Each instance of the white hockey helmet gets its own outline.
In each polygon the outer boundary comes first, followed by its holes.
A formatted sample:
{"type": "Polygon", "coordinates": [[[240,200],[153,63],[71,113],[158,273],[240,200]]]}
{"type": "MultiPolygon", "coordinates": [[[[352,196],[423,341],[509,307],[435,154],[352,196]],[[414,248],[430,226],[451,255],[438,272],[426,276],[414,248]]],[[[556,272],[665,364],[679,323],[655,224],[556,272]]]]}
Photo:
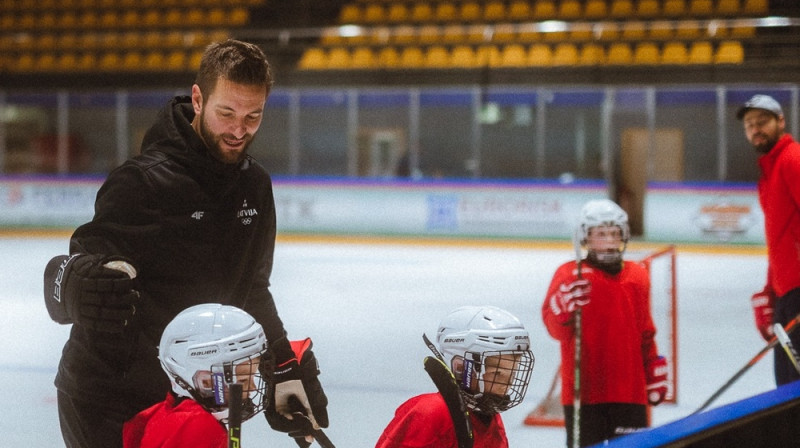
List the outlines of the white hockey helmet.
{"type": "Polygon", "coordinates": [[[265,385],[258,368],[267,347],[267,341],[262,327],[251,315],[236,307],[213,303],[194,305],[179,313],[165,328],[159,346],[159,357],[162,367],[171,380],[173,391],[179,396],[193,398],[223,422],[227,420],[228,386],[236,382],[243,383],[247,396],[243,401],[243,421],[262,410],[265,385]]]}
{"type": "Polygon", "coordinates": [[[590,229],[599,226],[618,227],[621,232],[621,246],[616,253],[612,253],[596,254],[589,250],[589,258],[601,267],[619,267],[628,242],[630,237],[630,232],[627,213],[618,205],[609,199],[589,200],[582,208],[580,218],[580,222],[577,232],[580,244],[586,247],[590,229]]]}
{"type": "Polygon", "coordinates": [[[436,338],[436,343],[444,358],[445,363],[450,367],[460,386],[462,395],[468,407],[474,411],[487,414],[493,414],[504,411],[519,404],[524,397],[534,364],[534,357],[530,350],[530,338],[528,332],[517,318],[505,310],[491,306],[464,306],[453,311],[442,320],[438,327],[436,338]]]}

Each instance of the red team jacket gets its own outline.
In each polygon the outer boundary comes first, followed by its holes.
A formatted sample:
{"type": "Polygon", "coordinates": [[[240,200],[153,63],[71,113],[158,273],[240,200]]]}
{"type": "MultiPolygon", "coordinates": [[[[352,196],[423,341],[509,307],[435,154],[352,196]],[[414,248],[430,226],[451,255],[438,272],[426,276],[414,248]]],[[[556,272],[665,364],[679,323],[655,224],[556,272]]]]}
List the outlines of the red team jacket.
{"type": "MultiPolygon", "coordinates": [[[[645,268],[635,262],[625,261],[622,271],[615,276],[582,262],[582,276],[591,282],[590,302],[583,307],[582,316],[581,401],[585,404],[612,403],[647,404],[645,370],[645,362],[657,357],[657,348],[654,340],[655,328],[650,312],[649,300],[650,282],[645,268]]],[[[549,299],[563,282],[573,282],[576,278],[576,263],[572,261],[560,266],[555,272],[542,307],[543,320],[550,335],[559,341],[561,353],[562,404],[570,406],[573,402],[574,372],[574,340],[572,323],[564,325],[559,322],[550,308],[549,299]]]]}
{"type": "Polygon", "coordinates": [[[176,399],[172,394],[168,394],[166,400],[156,404],[138,414],[132,419],[125,423],[123,430],[123,448],[228,448],[227,431],[215,417],[193,400],[185,399],[175,405],[176,399]]]}
{"type": "Polygon", "coordinates": [[[794,141],[790,135],[785,134],[768,153],[759,157],[759,165],[762,175],[758,184],[759,199],[765,218],[765,233],[768,252],[768,270],[767,289],[774,291],[779,298],[791,290],[800,287],[800,212],[800,156],[800,144],[794,141]]]}
{"type": "MultiPolygon", "coordinates": [[[[393,419],[386,428],[376,444],[376,448],[458,448],[453,423],[444,400],[439,393],[431,393],[417,396],[410,399],[401,405],[396,411],[393,419]]],[[[503,423],[499,414],[494,415],[487,425],[473,414],[470,414],[473,428],[474,448],[508,448],[508,442],[503,423]]]]}

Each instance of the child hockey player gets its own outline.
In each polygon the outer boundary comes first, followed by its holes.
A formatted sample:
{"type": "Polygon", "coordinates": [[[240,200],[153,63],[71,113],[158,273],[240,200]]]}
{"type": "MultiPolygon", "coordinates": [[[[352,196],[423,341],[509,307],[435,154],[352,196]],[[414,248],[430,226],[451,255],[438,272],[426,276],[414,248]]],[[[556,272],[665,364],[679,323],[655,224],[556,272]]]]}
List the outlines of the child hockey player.
{"type": "Polygon", "coordinates": [[[576,254],[581,254],[584,245],[589,253],[581,262],[571,261],[560,266],[554,274],[542,307],[543,320],[550,335],[561,343],[561,359],[562,401],[567,431],[567,446],[573,447],[575,351],[575,309],[581,308],[579,427],[579,446],[588,446],[643,427],[648,425],[647,404],[657,405],[664,399],[667,391],[667,364],[665,358],[658,356],[654,338],[656,330],[650,313],[650,281],[645,268],[623,258],[629,237],[627,214],[611,200],[592,200],[583,206],[575,240],[576,254]]]}
{"type": "Polygon", "coordinates": [[[225,426],[228,416],[229,384],[241,382],[243,391],[242,422],[261,411],[265,385],[259,372],[259,364],[267,349],[267,341],[261,325],[249,314],[235,307],[217,304],[199,304],[191,307],[178,314],[165,328],[159,346],[159,358],[163,369],[171,381],[172,389],[164,401],[142,411],[123,426],[123,443],[125,448],[227,448],[228,438],[225,426]]]}
{"type": "MultiPolygon", "coordinates": [[[[474,448],[508,448],[508,441],[500,413],[519,404],[524,397],[534,363],[534,357],[530,350],[529,334],[517,318],[504,310],[489,306],[468,306],[455,309],[440,322],[436,337],[436,351],[441,352],[445,364],[452,370],[459,387],[459,391],[468,411],[468,416],[461,415],[456,417],[468,418],[472,428],[474,448]]],[[[376,448],[458,448],[456,427],[443,397],[438,393],[428,393],[411,398],[397,409],[394,417],[378,440],[376,448]]]]}

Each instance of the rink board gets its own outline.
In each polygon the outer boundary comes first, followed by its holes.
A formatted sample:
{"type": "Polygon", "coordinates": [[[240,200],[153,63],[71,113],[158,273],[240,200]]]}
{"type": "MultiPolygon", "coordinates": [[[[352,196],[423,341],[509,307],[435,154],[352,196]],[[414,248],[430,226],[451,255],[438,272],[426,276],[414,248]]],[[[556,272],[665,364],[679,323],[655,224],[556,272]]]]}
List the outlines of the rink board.
{"type": "Polygon", "coordinates": [[[775,448],[800,446],[800,380],[768,392],[695,415],[690,416],[662,426],[618,438],[605,444],[598,444],[593,446],[670,448],[687,447],[697,448],[724,447],[766,447],[775,448]]]}

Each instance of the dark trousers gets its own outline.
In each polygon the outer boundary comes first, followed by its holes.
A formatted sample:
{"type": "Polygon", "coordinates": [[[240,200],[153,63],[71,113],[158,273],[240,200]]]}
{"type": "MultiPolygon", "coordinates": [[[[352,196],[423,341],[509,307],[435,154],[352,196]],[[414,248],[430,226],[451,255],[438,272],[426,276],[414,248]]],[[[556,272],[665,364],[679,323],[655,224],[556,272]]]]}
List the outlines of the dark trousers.
{"type": "MultiPolygon", "coordinates": [[[[800,287],[789,292],[776,300],[775,311],[773,318],[774,322],[785,326],[788,322],[800,313],[800,287]]],[[[778,345],[774,351],[774,373],[777,386],[786,384],[800,379],[800,375],[789,358],[782,346],[778,345]]],[[[789,334],[790,338],[795,349],[800,351],[800,327],[789,334]]]]}
{"type": "Polygon", "coordinates": [[[66,448],[122,448],[122,428],[124,423],[136,414],[131,415],[131,411],[124,411],[109,408],[95,402],[82,401],[76,400],[60,391],[57,392],[59,420],[62,434],[66,448]]]}
{"type": "MultiPolygon", "coordinates": [[[[580,428],[579,441],[582,448],[629,433],[648,426],[647,406],[643,405],[619,403],[596,404],[582,405],[580,409],[580,428]]],[[[567,447],[571,448],[573,444],[573,423],[574,409],[572,405],[564,406],[564,412],[567,437],[567,447]]]]}

